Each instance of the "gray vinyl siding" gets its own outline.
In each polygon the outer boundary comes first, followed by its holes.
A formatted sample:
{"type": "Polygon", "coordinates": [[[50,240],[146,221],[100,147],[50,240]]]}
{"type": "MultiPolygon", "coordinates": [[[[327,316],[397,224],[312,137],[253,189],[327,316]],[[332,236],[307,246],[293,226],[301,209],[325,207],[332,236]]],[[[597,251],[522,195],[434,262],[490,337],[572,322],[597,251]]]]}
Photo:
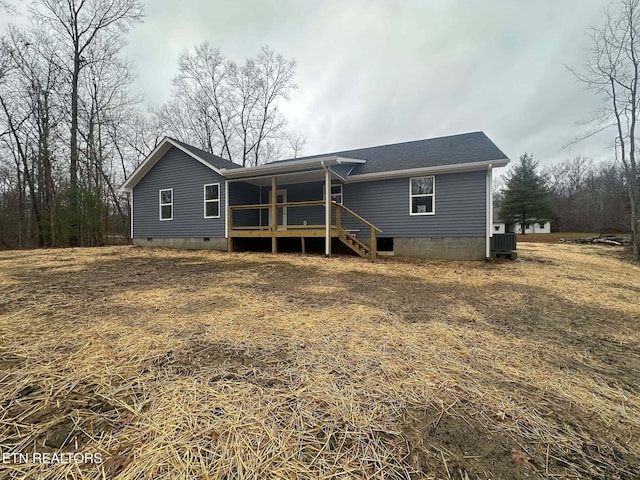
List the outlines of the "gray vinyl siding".
{"type": "MultiPolygon", "coordinates": [[[[486,227],[486,170],[439,175],[435,176],[435,215],[413,216],[409,215],[409,177],[368,182],[348,183],[343,186],[343,201],[346,206],[383,230],[379,237],[465,237],[484,236],[486,227]]],[[[134,234],[135,238],[162,237],[224,237],[226,216],[225,179],[177,148],[171,148],[141,180],[134,188],[134,234]],[[204,184],[220,183],[220,219],[204,219],[204,184]],[[159,221],[159,189],[173,188],[173,220],[159,221]]],[[[269,204],[269,187],[260,188],[243,182],[229,183],[231,204],[269,204]]],[[[286,189],[288,202],[323,200],[323,182],[278,185],[278,189],[286,189]]],[[[324,224],[325,214],[324,207],[288,207],[287,220],[288,225],[324,224]]],[[[234,225],[239,225],[268,225],[268,210],[264,209],[261,220],[258,210],[236,211],[234,225]]],[[[369,237],[369,229],[345,213],[341,224],[347,229],[359,230],[358,236],[369,237]]]]}
{"type": "MultiPolygon", "coordinates": [[[[229,182],[229,202],[231,206],[236,205],[260,204],[260,187],[244,182],[229,182]]],[[[233,226],[255,226],[259,225],[260,215],[259,210],[236,210],[233,214],[233,226]]]]}
{"type": "MultiPolygon", "coordinates": [[[[384,231],[377,236],[384,237],[461,237],[484,236],[486,228],[486,171],[469,172],[435,175],[435,215],[410,216],[409,177],[368,182],[345,184],[343,188],[344,204],[349,208],[384,231]]],[[[348,215],[344,215],[342,225],[349,229],[360,229],[359,236],[369,237],[369,229],[348,215]]]]}
{"type": "MultiPolygon", "coordinates": [[[[486,224],[486,171],[477,171],[439,175],[435,175],[435,215],[410,215],[409,177],[368,182],[349,183],[343,185],[343,199],[344,205],[383,230],[379,237],[460,237],[485,236],[486,224]]],[[[312,182],[300,184],[279,185],[277,189],[286,189],[288,202],[316,200],[323,200],[324,182],[312,182]]],[[[289,207],[287,213],[288,225],[301,225],[305,220],[311,225],[325,224],[325,209],[321,206],[316,207],[289,207]]],[[[368,237],[370,233],[366,226],[345,213],[341,216],[343,228],[359,231],[358,236],[368,237]]],[[[263,187],[261,195],[262,203],[268,204],[270,187],[263,187]]],[[[262,212],[263,226],[268,224],[268,210],[262,212]]]]}
{"type": "Polygon", "coordinates": [[[172,237],[225,237],[225,178],[173,146],[140,181],[134,188],[133,194],[134,204],[134,222],[133,229],[135,238],[172,237]],[[204,218],[204,184],[220,183],[220,218],[204,218]],[[159,220],[159,189],[173,189],[173,220],[159,220]]]}
{"type": "MultiPolygon", "coordinates": [[[[287,191],[287,202],[315,201],[323,199],[323,194],[324,182],[306,182],[308,183],[278,185],[278,190],[283,189],[287,191]]],[[[317,225],[325,223],[325,210],[323,206],[311,206],[307,207],[291,207],[287,208],[287,225],[303,225],[305,220],[310,225],[317,225]]],[[[262,203],[269,204],[271,187],[263,187],[261,196],[262,203]]],[[[263,216],[263,225],[268,225],[268,210],[264,210],[262,214],[263,216]]]]}

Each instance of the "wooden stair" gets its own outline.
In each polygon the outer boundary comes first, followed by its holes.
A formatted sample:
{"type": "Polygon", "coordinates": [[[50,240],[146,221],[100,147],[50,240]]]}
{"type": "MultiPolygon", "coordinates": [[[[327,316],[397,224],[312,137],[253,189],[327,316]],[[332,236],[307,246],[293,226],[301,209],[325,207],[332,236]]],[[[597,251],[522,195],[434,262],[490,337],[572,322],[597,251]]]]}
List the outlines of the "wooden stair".
{"type": "Polygon", "coordinates": [[[349,247],[349,248],[362,257],[371,257],[371,247],[366,244],[345,230],[340,229],[338,233],[338,237],[342,243],[349,247]]]}

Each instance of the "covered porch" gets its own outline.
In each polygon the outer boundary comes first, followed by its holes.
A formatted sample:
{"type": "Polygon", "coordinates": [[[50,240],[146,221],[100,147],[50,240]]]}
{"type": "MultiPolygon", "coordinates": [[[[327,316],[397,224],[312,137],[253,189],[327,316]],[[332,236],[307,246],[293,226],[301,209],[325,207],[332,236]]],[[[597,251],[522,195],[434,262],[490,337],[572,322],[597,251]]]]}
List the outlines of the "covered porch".
{"type": "Polygon", "coordinates": [[[283,171],[284,165],[273,164],[251,168],[253,174],[260,168],[266,170],[264,175],[242,176],[239,172],[231,170],[226,186],[227,210],[226,234],[229,252],[234,250],[234,239],[247,238],[271,238],[271,252],[278,253],[278,238],[300,238],[301,251],[305,254],[305,238],[324,238],[325,255],[330,257],[332,239],[337,239],[358,255],[375,259],[377,252],[377,234],[380,229],[344,205],[343,189],[344,179],[339,172],[350,166],[346,161],[338,162],[337,156],[314,161],[319,168],[306,168],[302,170],[297,166],[297,171],[283,171]],[[269,168],[280,171],[268,172],[269,168]]]}

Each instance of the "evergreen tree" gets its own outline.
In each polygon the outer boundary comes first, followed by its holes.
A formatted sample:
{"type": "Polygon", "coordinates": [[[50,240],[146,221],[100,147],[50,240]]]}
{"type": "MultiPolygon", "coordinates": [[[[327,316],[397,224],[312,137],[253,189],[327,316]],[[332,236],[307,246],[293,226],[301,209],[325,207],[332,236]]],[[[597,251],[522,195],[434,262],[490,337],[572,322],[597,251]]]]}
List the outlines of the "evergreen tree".
{"type": "Polygon", "coordinates": [[[502,191],[499,214],[502,221],[509,223],[519,223],[523,234],[527,223],[551,221],[554,211],[550,199],[550,193],[543,176],[539,175],[537,171],[538,164],[531,155],[525,153],[520,160],[506,176],[505,181],[505,187],[502,191]]]}

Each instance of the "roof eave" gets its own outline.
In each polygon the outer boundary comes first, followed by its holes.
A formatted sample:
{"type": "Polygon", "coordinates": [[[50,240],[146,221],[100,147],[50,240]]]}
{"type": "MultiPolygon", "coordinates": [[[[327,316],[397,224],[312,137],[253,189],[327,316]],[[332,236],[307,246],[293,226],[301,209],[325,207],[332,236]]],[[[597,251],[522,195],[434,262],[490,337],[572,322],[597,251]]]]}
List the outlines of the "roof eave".
{"type": "Polygon", "coordinates": [[[180,150],[215,172],[222,176],[221,170],[212,165],[194,153],[190,151],[168,137],[164,137],[155,148],[143,161],[121,186],[118,190],[119,193],[130,193],[137,184],[151,169],[169,149],[172,146],[180,150]]]}
{"type": "Polygon", "coordinates": [[[118,193],[128,193],[132,192],[135,186],[148,172],[169,148],[171,144],[169,141],[168,137],[164,137],[147,157],[143,160],[129,177],[125,181],[118,190],[118,193]]]}
{"type": "Polygon", "coordinates": [[[348,180],[349,183],[407,177],[417,175],[443,174],[450,173],[459,173],[467,171],[471,171],[484,170],[488,168],[494,168],[506,166],[509,162],[509,158],[503,158],[494,160],[456,164],[450,165],[445,165],[388,171],[363,174],[349,175],[348,180]]]}
{"type": "Polygon", "coordinates": [[[361,164],[366,162],[366,160],[335,156],[327,156],[310,159],[300,160],[295,160],[284,162],[276,162],[259,166],[236,168],[238,169],[221,169],[221,174],[231,179],[237,178],[241,178],[246,175],[275,174],[295,171],[301,168],[307,168],[315,166],[328,166],[340,164],[361,164]]]}

